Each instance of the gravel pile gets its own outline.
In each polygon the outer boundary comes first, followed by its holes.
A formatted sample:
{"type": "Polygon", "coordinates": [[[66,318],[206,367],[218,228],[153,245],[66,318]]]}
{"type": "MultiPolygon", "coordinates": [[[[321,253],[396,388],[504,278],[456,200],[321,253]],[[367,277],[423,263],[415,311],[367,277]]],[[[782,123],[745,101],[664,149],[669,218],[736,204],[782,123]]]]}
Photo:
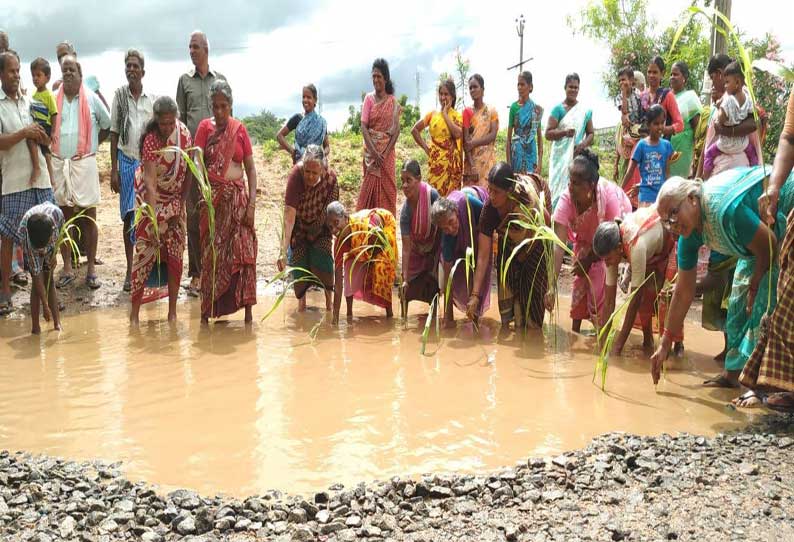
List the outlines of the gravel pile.
{"type": "Polygon", "coordinates": [[[0,532],[3,540],[45,542],[60,540],[91,542],[119,540],[210,542],[223,540],[328,541],[448,541],[711,540],[794,540],[794,416],[770,416],[744,431],[710,438],[689,435],[646,437],[615,433],[595,438],[588,447],[551,458],[534,458],[490,475],[440,474],[413,478],[400,478],[348,488],[339,485],[306,498],[273,492],[241,500],[222,497],[208,498],[184,489],[161,496],[151,485],[130,482],[122,476],[118,464],[80,463],[22,453],[0,452],[0,532]]]}

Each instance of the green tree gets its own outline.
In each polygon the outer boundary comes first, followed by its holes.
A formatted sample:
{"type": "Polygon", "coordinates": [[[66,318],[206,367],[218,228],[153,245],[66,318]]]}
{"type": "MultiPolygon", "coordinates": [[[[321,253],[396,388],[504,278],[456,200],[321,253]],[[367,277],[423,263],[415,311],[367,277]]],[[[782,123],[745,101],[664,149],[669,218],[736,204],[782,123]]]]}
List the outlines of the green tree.
{"type": "Polygon", "coordinates": [[[401,125],[402,130],[406,129],[410,130],[420,117],[419,107],[408,103],[408,97],[405,95],[401,95],[399,101],[402,108],[401,125]]]}
{"type": "Polygon", "coordinates": [[[457,78],[456,84],[458,91],[458,99],[456,103],[457,109],[461,111],[466,107],[466,96],[468,88],[467,84],[468,80],[468,75],[470,68],[470,60],[463,57],[461,47],[459,45],[455,51],[455,70],[457,78]]]}
{"type": "Polygon", "coordinates": [[[263,110],[258,114],[245,117],[242,121],[252,139],[260,143],[270,140],[275,140],[277,133],[285,123],[285,119],[280,118],[268,110],[263,110]]]}
{"type": "Polygon", "coordinates": [[[694,19],[687,25],[679,39],[674,58],[666,58],[676,31],[681,24],[681,20],[659,31],[657,22],[647,15],[647,0],[593,0],[576,15],[567,17],[567,23],[573,31],[608,46],[611,52],[607,69],[602,75],[603,84],[609,89],[610,95],[617,95],[618,89],[617,72],[627,65],[644,72],[655,55],[661,55],[669,66],[676,60],[686,61],[690,69],[690,78],[688,84],[692,89],[699,89],[708,60],[709,43],[701,22],[694,19]]]}
{"type": "Polygon", "coordinates": [[[346,132],[352,133],[357,135],[361,133],[361,107],[366,94],[361,91],[361,100],[358,105],[349,105],[348,109],[349,113],[348,117],[342,129],[346,132]]]}
{"type": "MultiPolygon", "coordinates": [[[[766,162],[770,164],[776,152],[778,143],[784,122],[787,103],[791,92],[791,82],[787,82],[782,78],[767,72],[755,69],[753,73],[753,79],[755,95],[758,104],[765,109],[768,116],[768,121],[766,135],[763,146],[763,153],[766,162]]],[[[785,65],[782,55],[780,43],[775,37],[768,33],[760,39],[751,39],[746,41],[744,46],[753,59],[765,59],[780,63],[785,65]]],[[[787,68],[794,69],[794,64],[788,64],[787,68]]]]}

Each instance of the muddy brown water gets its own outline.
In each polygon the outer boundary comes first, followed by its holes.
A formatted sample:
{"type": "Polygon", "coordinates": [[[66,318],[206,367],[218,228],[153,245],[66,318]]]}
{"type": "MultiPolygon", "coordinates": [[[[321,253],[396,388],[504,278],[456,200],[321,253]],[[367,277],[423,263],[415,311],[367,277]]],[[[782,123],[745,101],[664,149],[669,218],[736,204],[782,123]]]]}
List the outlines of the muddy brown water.
{"type": "MultiPolygon", "coordinates": [[[[439,345],[430,343],[426,357],[420,354],[419,306],[413,307],[407,324],[385,320],[380,313],[357,304],[355,325],[336,330],[323,326],[313,343],[308,334],[323,315],[318,311],[295,315],[292,298],[269,319],[247,328],[238,318],[203,329],[199,326],[197,301],[180,304],[180,319],[174,326],[165,322],[165,304],[144,307],[140,329],[131,331],[122,308],[66,316],[64,332],[30,337],[28,320],[0,321],[0,447],[77,459],[123,460],[125,473],[134,480],[145,480],[167,489],[186,486],[207,494],[250,495],[274,488],[302,494],[332,485],[432,472],[488,472],[534,456],[550,455],[586,445],[593,436],[614,430],[646,434],[688,432],[709,435],[746,425],[752,415],[726,407],[733,391],[702,389],[698,383],[719,369],[710,357],[721,345],[721,336],[688,323],[685,359],[674,362],[659,387],[654,389],[636,336],[632,336],[627,357],[611,361],[605,394],[593,381],[594,339],[570,334],[566,309],[560,311],[559,324],[519,346],[514,340],[497,341],[493,308],[476,339],[470,326],[462,326],[439,345]]],[[[262,299],[254,314],[261,317],[273,301],[262,299]]],[[[310,304],[321,305],[320,296],[311,295],[310,304]]]]}

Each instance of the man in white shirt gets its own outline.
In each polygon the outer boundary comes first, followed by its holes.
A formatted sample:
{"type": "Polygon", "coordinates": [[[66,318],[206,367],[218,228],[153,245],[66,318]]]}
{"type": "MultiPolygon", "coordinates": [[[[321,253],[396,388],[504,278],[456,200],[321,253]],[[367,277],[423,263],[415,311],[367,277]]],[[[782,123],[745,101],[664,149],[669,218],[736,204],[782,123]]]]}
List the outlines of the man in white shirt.
{"type": "MultiPolygon", "coordinates": [[[[67,222],[75,215],[83,211],[87,219],[81,220],[80,231],[85,235],[88,261],[87,266],[86,285],[93,290],[101,287],[95,272],[95,261],[98,239],[98,230],[96,224],[96,207],[100,201],[99,177],[96,156],[97,146],[109,136],[110,114],[100,99],[82,83],[82,70],[75,57],[68,55],[62,59],[63,84],[58,91],[57,98],[59,113],[52,128],[52,158],[53,174],[52,185],[56,204],[60,206],[67,222]]],[[[73,281],[72,256],[66,246],[61,248],[65,267],[57,285],[63,287],[73,281]]]]}
{"type": "Polygon", "coordinates": [[[146,124],[153,116],[153,102],[155,97],[144,92],[142,81],[145,74],[143,53],[131,48],[125,55],[125,72],[128,83],[115,91],[111,109],[111,190],[119,195],[120,216],[123,223],[122,233],[125,249],[127,267],[123,289],[126,293],[130,291],[130,282],[133,246],[131,232],[133,225],[135,202],[134,178],[140,162],[140,140],[146,124]]]}
{"type": "Polygon", "coordinates": [[[0,54],[0,168],[3,172],[2,197],[0,204],[0,273],[2,280],[0,291],[0,315],[11,311],[10,273],[14,242],[18,242],[17,231],[22,218],[27,211],[34,206],[54,199],[44,156],[39,152],[40,175],[31,181],[32,165],[26,141],[30,139],[39,144],[49,144],[49,139],[43,129],[33,122],[30,112],[30,99],[20,93],[20,61],[15,52],[7,51],[0,54]]]}

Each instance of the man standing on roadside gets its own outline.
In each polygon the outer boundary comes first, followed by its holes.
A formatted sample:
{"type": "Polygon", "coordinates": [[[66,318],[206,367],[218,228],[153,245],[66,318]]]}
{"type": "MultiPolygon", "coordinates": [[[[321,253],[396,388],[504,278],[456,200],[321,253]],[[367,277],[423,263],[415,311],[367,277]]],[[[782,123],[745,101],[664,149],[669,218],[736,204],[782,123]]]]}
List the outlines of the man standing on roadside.
{"type": "Polygon", "coordinates": [[[123,223],[123,237],[127,265],[123,290],[129,293],[132,262],[133,246],[131,235],[135,206],[134,178],[140,159],[140,141],[145,125],[153,115],[153,97],[144,92],[142,81],[145,74],[143,53],[135,49],[129,49],[125,56],[125,72],[128,83],[115,91],[111,111],[111,133],[110,137],[111,155],[111,190],[119,195],[120,216],[123,223]]]}
{"type": "Polygon", "coordinates": [[[0,315],[6,314],[12,310],[10,285],[11,265],[14,243],[21,241],[16,237],[22,217],[29,209],[43,202],[54,200],[44,154],[38,153],[40,175],[31,182],[32,165],[26,141],[30,139],[39,144],[49,145],[49,139],[43,129],[33,122],[30,112],[31,106],[30,99],[20,93],[20,60],[14,51],[0,52],[0,168],[4,173],[0,206],[0,274],[2,278],[0,293],[0,315]]]}
{"type": "MultiPolygon", "coordinates": [[[[180,114],[180,120],[185,124],[194,138],[198,125],[203,120],[212,116],[211,103],[209,95],[210,86],[217,79],[226,79],[221,73],[209,68],[209,44],[206,35],[200,31],[193,31],[189,41],[189,52],[194,68],[180,77],[177,88],[176,99],[180,114]]],[[[192,180],[187,199],[188,272],[191,281],[188,289],[188,294],[197,298],[199,294],[201,268],[201,250],[199,236],[199,205],[200,193],[196,182],[192,180]]]]}
{"type": "MultiPolygon", "coordinates": [[[[73,55],[65,55],[61,61],[63,83],[57,94],[58,109],[60,113],[56,118],[52,131],[53,143],[52,147],[53,185],[56,204],[60,206],[67,222],[76,214],[84,210],[86,219],[81,220],[80,231],[85,236],[88,261],[87,266],[86,285],[93,290],[99,288],[100,284],[95,271],[95,262],[98,240],[98,229],[96,223],[96,207],[100,201],[100,190],[96,151],[99,144],[108,137],[110,125],[110,114],[98,97],[82,83],[82,68],[73,55]]],[[[65,245],[62,249],[64,270],[56,286],[63,287],[74,281],[72,255],[65,245]]]]}

